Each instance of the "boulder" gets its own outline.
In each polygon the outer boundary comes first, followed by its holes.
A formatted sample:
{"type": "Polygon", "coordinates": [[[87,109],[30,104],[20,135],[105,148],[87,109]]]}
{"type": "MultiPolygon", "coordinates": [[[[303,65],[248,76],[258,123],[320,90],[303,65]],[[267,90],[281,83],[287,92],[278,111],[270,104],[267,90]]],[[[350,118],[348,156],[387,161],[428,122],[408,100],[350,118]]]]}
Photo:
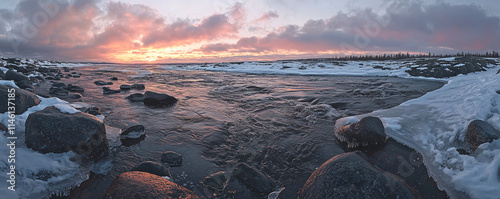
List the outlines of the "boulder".
{"type": "Polygon", "coordinates": [[[231,174],[248,188],[253,191],[253,192],[258,193],[263,196],[268,194],[274,191],[275,185],[273,181],[267,176],[263,173],[256,169],[250,166],[245,163],[239,163],[235,168],[231,174]]]}
{"type": "Polygon", "coordinates": [[[135,171],[120,174],[113,182],[109,188],[106,192],[103,198],[107,199],[128,198],[145,198],[168,199],[174,198],[193,199],[199,198],[191,191],[165,179],[159,176],[150,174],[145,172],[135,171]]]}
{"type": "Polygon", "coordinates": [[[134,139],[139,138],[144,135],[145,135],[145,127],[142,125],[139,124],[135,125],[130,125],[124,128],[121,133],[120,136],[121,139],[130,139],[128,138],[134,139]]]}
{"type": "Polygon", "coordinates": [[[85,110],[85,113],[87,113],[95,116],[100,115],[102,115],[101,111],[99,107],[92,106],[90,107],[85,110]]]}
{"type": "Polygon", "coordinates": [[[227,185],[227,180],[228,180],[225,174],[225,172],[221,171],[220,172],[214,173],[206,177],[202,182],[203,185],[217,191],[223,191],[224,189],[227,185]]]}
{"type": "Polygon", "coordinates": [[[490,124],[486,122],[479,120],[475,120],[469,123],[465,137],[467,142],[471,149],[475,151],[478,147],[480,145],[484,143],[494,141],[492,140],[499,139],[500,137],[500,132],[496,129],[490,124]]]}
{"type": "Polygon", "coordinates": [[[120,89],[123,90],[128,90],[132,89],[132,86],[130,85],[120,85],[120,89]]]}
{"type": "Polygon", "coordinates": [[[143,84],[134,84],[132,85],[131,85],[133,89],[141,90],[145,89],[145,85],[143,84]]]}
{"type": "Polygon", "coordinates": [[[57,96],[58,98],[63,99],[79,99],[83,97],[82,95],[78,93],[73,93],[75,94],[69,94],[65,96],[57,96]]]}
{"type": "Polygon", "coordinates": [[[53,95],[60,96],[67,96],[69,94],[68,90],[58,87],[52,87],[49,89],[49,93],[53,95]]]}
{"type": "Polygon", "coordinates": [[[118,90],[115,90],[111,89],[108,87],[103,87],[103,94],[110,94],[119,93],[122,91],[118,90]]]}
{"type": "Polygon", "coordinates": [[[33,87],[29,77],[26,76],[21,73],[13,71],[14,70],[10,70],[6,72],[5,76],[5,80],[13,80],[19,88],[30,90],[34,90],[34,87],[33,87]]]}
{"type": "Polygon", "coordinates": [[[415,195],[407,185],[395,176],[386,175],[380,170],[374,167],[365,160],[363,154],[358,151],[337,155],[326,162],[313,172],[299,193],[299,198],[307,199],[314,198],[332,198],[330,199],[357,198],[361,199],[368,198],[416,198],[415,195]]]}
{"type": "Polygon", "coordinates": [[[63,89],[69,90],[67,91],[82,93],[84,92],[84,88],[81,87],[76,85],[69,84],[63,89]]]}
{"type": "Polygon", "coordinates": [[[8,111],[8,101],[9,97],[7,96],[11,93],[14,93],[15,97],[13,102],[14,104],[15,109],[14,113],[17,115],[24,113],[30,107],[38,105],[40,103],[40,99],[33,93],[22,89],[16,89],[12,87],[3,85],[0,85],[0,103],[4,104],[0,106],[0,113],[4,113],[8,111]],[[11,90],[15,90],[14,92],[10,92],[8,91],[13,91],[11,90]]]}
{"type": "Polygon", "coordinates": [[[113,82],[107,82],[99,80],[97,81],[95,81],[94,84],[102,86],[103,85],[113,85],[113,82]]]}
{"type": "Polygon", "coordinates": [[[179,100],[174,97],[166,94],[161,94],[149,91],[146,91],[144,95],[144,99],[143,103],[148,106],[153,108],[160,107],[166,107],[171,106],[177,102],[179,100]]]}
{"type": "Polygon", "coordinates": [[[169,171],[166,167],[159,163],[150,161],[145,161],[134,167],[133,167],[131,171],[140,171],[149,173],[160,176],[170,176],[169,171]]]}
{"type": "Polygon", "coordinates": [[[116,77],[111,77],[110,80],[115,81],[119,79],[116,77]]]}
{"type": "Polygon", "coordinates": [[[165,163],[172,167],[175,167],[182,166],[182,155],[181,155],[178,153],[171,151],[167,151],[163,153],[162,152],[161,158],[161,162],[165,163]]]}
{"type": "Polygon", "coordinates": [[[52,105],[40,111],[30,114],[26,120],[25,135],[26,146],[35,150],[44,153],[60,153],[72,150],[89,158],[94,160],[98,160],[107,154],[108,150],[108,143],[106,137],[105,125],[99,119],[92,115],[80,112],[72,114],[67,113],[63,113],[52,105]]]}
{"type": "Polygon", "coordinates": [[[370,147],[385,144],[386,136],[383,124],[379,118],[377,117],[368,116],[353,124],[347,125],[340,129],[335,133],[336,138],[341,142],[347,145],[348,148],[357,148],[370,147]]]}
{"type": "Polygon", "coordinates": [[[136,93],[132,94],[126,97],[126,99],[127,99],[132,102],[143,102],[144,100],[144,94],[139,93],[136,93]]]}
{"type": "Polygon", "coordinates": [[[54,82],[51,86],[51,87],[60,88],[65,88],[67,85],[65,83],[59,82],[54,82]]]}

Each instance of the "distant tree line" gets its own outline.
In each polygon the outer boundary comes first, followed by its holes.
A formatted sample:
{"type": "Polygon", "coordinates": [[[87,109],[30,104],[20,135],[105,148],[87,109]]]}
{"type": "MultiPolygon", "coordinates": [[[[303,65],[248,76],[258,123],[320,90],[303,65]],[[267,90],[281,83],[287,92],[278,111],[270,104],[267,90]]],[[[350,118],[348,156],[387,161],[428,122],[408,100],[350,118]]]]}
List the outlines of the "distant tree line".
{"type": "MultiPolygon", "coordinates": [[[[466,52],[468,53],[461,52],[454,54],[435,54],[430,52],[427,54],[422,53],[418,54],[410,54],[409,52],[403,53],[402,52],[395,54],[368,55],[356,55],[340,56],[336,56],[329,58],[322,58],[302,59],[299,60],[312,61],[325,61],[329,60],[348,61],[354,61],[377,60],[381,61],[386,60],[407,59],[416,58],[435,58],[456,57],[454,56],[463,57],[481,57],[496,58],[500,57],[498,51],[491,51],[493,52],[478,53],[474,53],[466,52]]],[[[287,61],[293,61],[291,60],[284,60],[287,61]]]]}

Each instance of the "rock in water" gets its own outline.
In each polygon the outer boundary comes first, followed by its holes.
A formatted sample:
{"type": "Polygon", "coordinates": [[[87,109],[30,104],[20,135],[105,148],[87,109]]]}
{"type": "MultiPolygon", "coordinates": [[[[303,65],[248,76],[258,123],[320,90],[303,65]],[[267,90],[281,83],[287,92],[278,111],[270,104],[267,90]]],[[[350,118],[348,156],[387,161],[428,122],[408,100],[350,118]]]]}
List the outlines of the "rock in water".
{"type": "Polygon", "coordinates": [[[103,90],[103,94],[110,94],[119,93],[122,91],[118,90],[115,90],[111,89],[108,87],[104,87],[102,88],[103,90]]]}
{"type": "Polygon", "coordinates": [[[111,82],[107,82],[100,80],[96,81],[93,83],[100,86],[107,85],[113,85],[113,83],[111,82]]]}
{"type": "Polygon", "coordinates": [[[161,156],[161,162],[166,163],[170,166],[173,167],[183,166],[182,165],[182,155],[181,155],[178,153],[171,151],[165,151],[161,156]]]}
{"type": "Polygon", "coordinates": [[[143,125],[139,125],[139,124],[137,125],[129,126],[124,129],[120,135],[120,138],[123,139],[134,139],[139,138],[145,134],[145,128],[143,125]]]}
{"type": "Polygon", "coordinates": [[[467,143],[468,143],[471,149],[475,151],[478,147],[480,145],[484,143],[494,141],[492,140],[499,139],[500,137],[500,132],[491,125],[489,123],[479,120],[475,120],[471,122],[470,122],[467,129],[466,135],[465,135],[467,143]]]}
{"type": "Polygon", "coordinates": [[[139,93],[136,93],[132,94],[126,97],[126,99],[127,99],[132,102],[143,102],[144,100],[144,94],[139,93]]]}
{"type": "Polygon", "coordinates": [[[132,88],[139,90],[141,90],[145,89],[145,85],[143,84],[134,84],[133,83],[132,88]]]}
{"type": "Polygon", "coordinates": [[[24,113],[30,107],[38,105],[40,103],[40,99],[33,93],[22,89],[16,89],[12,87],[3,85],[0,85],[0,103],[2,104],[0,107],[0,113],[4,113],[8,111],[8,105],[9,94],[14,93],[15,96],[14,101],[10,101],[15,104],[15,108],[14,113],[17,115],[24,113]],[[8,91],[12,91],[15,90],[14,92],[10,92],[8,91]]]}
{"type": "Polygon", "coordinates": [[[151,174],[145,172],[135,171],[123,173],[116,178],[113,182],[110,187],[106,192],[104,198],[108,199],[129,198],[144,198],[167,199],[175,198],[192,199],[197,199],[198,197],[191,191],[165,179],[159,176],[151,174]]]}
{"type": "Polygon", "coordinates": [[[80,112],[73,114],[63,113],[58,109],[52,106],[40,111],[36,112],[29,115],[26,121],[25,134],[26,145],[34,150],[44,153],[60,153],[72,150],[89,158],[94,160],[98,160],[107,154],[108,148],[108,143],[106,137],[105,125],[99,119],[92,115],[80,112]]]}
{"type": "Polygon", "coordinates": [[[84,88],[81,87],[76,85],[69,84],[64,88],[67,90],[73,92],[83,93],[84,92],[84,88]]]}
{"type": "Polygon", "coordinates": [[[134,167],[133,167],[131,171],[140,171],[149,173],[160,176],[170,176],[169,171],[166,167],[159,163],[150,161],[145,161],[134,167]]]}
{"type": "Polygon", "coordinates": [[[127,85],[123,84],[125,85],[120,85],[120,89],[123,90],[129,90],[133,88],[132,85],[127,85]]]}
{"type": "Polygon", "coordinates": [[[360,152],[351,152],[338,155],[330,159],[313,172],[299,193],[299,198],[307,199],[320,198],[327,198],[331,199],[356,198],[362,199],[369,198],[416,198],[411,189],[406,184],[396,177],[386,175],[380,170],[369,164],[362,156],[365,156],[360,152]]]}
{"type": "Polygon", "coordinates": [[[244,163],[239,163],[235,168],[232,174],[235,177],[252,191],[258,193],[262,195],[266,195],[274,191],[275,185],[273,181],[267,176],[263,173],[252,167],[244,163]]]}
{"type": "Polygon", "coordinates": [[[221,171],[220,172],[214,173],[208,176],[204,179],[202,183],[203,185],[208,187],[217,191],[223,191],[227,184],[227,180],[228,180],[225,175],[225,172],[221,171]]]}
{"type": "Polygon", "coordinates": [[[345,126],[336,132],[335,133],[336,138],[341,142],[346,143],[348,148],[354,148],[369,147],[384,144],[386,139],[386,136],[383,124],[378,117],[367,116],[369,117],[362,118],[359,122],[345,126]]]}
{"type": "Polygon", "coordinates": [[[174,97],[166,94],[161,94],[149,91],[146,91],[144,95],[145,98],[144,99],[143,103],[148,106],[151,107],[155,108],[158,107],[164,107],[171,106],[177,102],[179,100],[174,97]]]}

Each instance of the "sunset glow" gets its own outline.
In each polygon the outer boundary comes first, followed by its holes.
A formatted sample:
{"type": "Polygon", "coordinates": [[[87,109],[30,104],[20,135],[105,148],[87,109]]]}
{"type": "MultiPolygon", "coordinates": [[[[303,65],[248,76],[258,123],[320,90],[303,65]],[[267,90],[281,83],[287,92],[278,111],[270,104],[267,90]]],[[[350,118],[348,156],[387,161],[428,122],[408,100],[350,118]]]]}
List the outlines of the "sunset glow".
{"type": "Polygon", "coordinates": [[[500,46],[500,18],[495,11],[498,6],[488,6],[493,2],[487,1],[477,4],[470,2],[455,3],[451,1],[375,1],[356,0],[332,2],[328,1],[289,1],[285,3],[277,1],[242,1],[210,3],[190,0],[182,3],[175,1],[136,1],[132,0],[116,1],[97,0],[87,1],[46,1],[24,0],[14,3],[1,3],[5,7],[0,18],[0,51],[3,56],[20,56],[67,61],[100,61],[126,63],[158,62],[212,62],[280,59],[339,56],[353,54],[381,54],[385,52],[436,53],[453,53],[463,51],[481,52],[497,50],[500,46]],[[462,13],[468,13],[465,19],[462,13]]]}

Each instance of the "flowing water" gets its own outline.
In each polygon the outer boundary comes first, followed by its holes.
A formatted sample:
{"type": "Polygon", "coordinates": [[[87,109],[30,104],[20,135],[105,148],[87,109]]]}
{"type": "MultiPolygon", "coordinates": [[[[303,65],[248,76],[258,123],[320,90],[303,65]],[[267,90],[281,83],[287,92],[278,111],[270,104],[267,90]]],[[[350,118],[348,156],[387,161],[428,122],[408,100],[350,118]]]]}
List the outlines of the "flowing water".
{"type": "MultiPolygon", "coordinates": [[[[201,181],[210,174],[220,171],[225,171],[230,174],[237,163],[244,162],[258,169],[271,177],[279,187],[286,187],[279,197],[286,198],[296,198],[297,193],[313,171],[330,158],[344,152],[336,143],[333,133],[334,124],[337,118],[371,112],[375,110],[390,108],[408,100],[413,99],[442,86],[443,82],[387,77],[307,76],[289,75],[272,75],[180,70],[166,70],[156,66],[114,65],[75,68],[75,71],[82,73],[82,77],[63,79],[62,82],[75,84],[85,88],[83,98],[69,102],[81,101],[101,108],[101,112],[106,116],[104,123],[112,127],[123,121],[136,121],[146,127],[146,137],[138,143],[111,147],[112,169],[105,175],[93,175],[78,188],[72,191],[71,197],[101,198],[115,177],[143,161],[160,161],[161,152],[174,151],[183,155],[183,166],[170,168],[173,181],[193,191],[199,196],[207,198],[213,197],[213,192],[202,186],[201,181]],[[139,102],[129,102],[125,97],[133,93],[142,93],[146,91],[152,91],[171,95],[179,99],[178,103],[171,107],[155,109],[150,108],[139,102]],[[134,90],[124,91],[117,94],[103,95],[101,86],[97,86],[93,82],[99,80],[109,81],[112,76],[119,77],[110,87],[117,90],[121,84],[143,83],[147,88],[143,91],[134,90]]],[[[48,89],[46,85],[37,89],[48,89]]]]}

